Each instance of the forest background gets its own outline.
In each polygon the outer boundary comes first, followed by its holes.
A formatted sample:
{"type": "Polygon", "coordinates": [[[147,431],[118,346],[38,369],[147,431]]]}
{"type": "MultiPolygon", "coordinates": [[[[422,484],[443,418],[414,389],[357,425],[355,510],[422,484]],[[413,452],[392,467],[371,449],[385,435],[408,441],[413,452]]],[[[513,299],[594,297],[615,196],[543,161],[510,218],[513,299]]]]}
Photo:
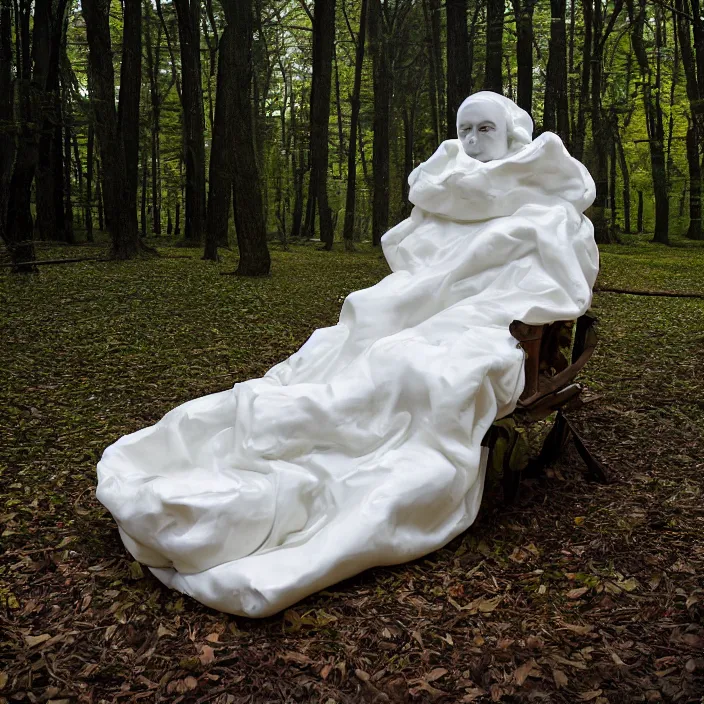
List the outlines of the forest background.
{"type": "Polygon", "coordinates": [[[214,702],[536,702],[699,702],[704,691],[704,463],[704,277],[700,195],[704,124],[704,37],[699,0],[511,0],[82,0],[0,0],[0,247],[0,702],[214,702]],[[497,482],[489,482],[476,525],[438,552],[402,566],[372,569],[261,622],[217,613],[165,587],[125,552],[112,517],[95,498],[95,467],[104,449],[118,438],[154,423],[180,403],[256,378],[297,350],[315,329],[336,324],[343,298],[389,274],[377,243],[387,228],[408,214],[407,175],[454,132],[454,111],[467,94],[485,88],[502,91],[532,113],[538,132],[553,129],[595,177],[598,199],[589,212],[600,244],[600,274],[592,309],[599,319],[599,346],[580,378],[590,385],[589,403],[569,420],[611,476],[608,486],[586,482],[574,448],[537,478],[523,480],[518,504],[504,505],[497,482]]]}
{"type": "Polygon", "coordinates": [[[203,246],[206,259],[217,259],[217,248],[238,242],[240,251],[239,274],[264,274],[270,269],[267,240],[294,241],[319,237],[329,250],[337,238],[350,250],[356,241],[369,239],[376,245],[387,228],[409,214],[407,176],[445,138],[455,137],[455,111],[464,97],[480,88],[502,92],[532,114],[537,130],[558,132],[572,154],[587,164],[597,184],[597,199],[590,213],[599,243],[615,242],[621,233],[652,231],[655,241],[668,244],[670,233],[701,240],[701,165],[704,128],[704,27],[698,0],[649,1],[555,0],[296,0],[89,0],[4,0],[0,8],[0,231],[15,270],[33,269],[34,241],[91,242],[97,229],[109,231],[113,254],[121,259],[153,251],[148,239],[169,237],[189,246],[203,246]]]}

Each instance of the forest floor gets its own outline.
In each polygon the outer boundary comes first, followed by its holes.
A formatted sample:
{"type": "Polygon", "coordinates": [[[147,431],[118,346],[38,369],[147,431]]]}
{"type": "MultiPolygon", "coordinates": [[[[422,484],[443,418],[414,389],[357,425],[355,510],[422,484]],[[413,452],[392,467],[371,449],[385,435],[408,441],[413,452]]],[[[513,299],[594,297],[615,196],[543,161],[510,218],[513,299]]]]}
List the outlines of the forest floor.
{"type": "MultiPolygon", "coordinates": [[[[604,293],[594,295],[601,342],[584,378],[600,398],[571,417],[613,480],[607,486],[587,482],[578,457],[570,450],[543,478],[526,482],[515,505],[504,506],[498,489],[490,489],[476,524],[441,551],[403,566],[374,569],[309,598],[279,616],[257,621],[220,614],[165,588],[125,553],[112,518],[95,499],[95,466],[103,449],[122,435],[152,423],[177,404],[259,375],[298,348],[315,328],[336,323],[342,298],[350,291],[373,284],[388,272],[379,252],[327,253],[310,246],[272,247],[273,275],[257,281],[219,275],[234,268],[236,256],[228,251],[220,265],[201,261],[197,251],[162,247],[160,259],[129,262],[89,262],[43,267],[36,277],[0,276],[0,702],[321,702],[609,702],[704,702],[704,299],[649,297],[604,293]]],[[[681,241],[668,249],[631,238],[628,244],[604,247],[600,286],[704,293],[704,249],[681,241]]],[[[39,249],[45,259],[104,253],[87,247],[39,249]]]]}

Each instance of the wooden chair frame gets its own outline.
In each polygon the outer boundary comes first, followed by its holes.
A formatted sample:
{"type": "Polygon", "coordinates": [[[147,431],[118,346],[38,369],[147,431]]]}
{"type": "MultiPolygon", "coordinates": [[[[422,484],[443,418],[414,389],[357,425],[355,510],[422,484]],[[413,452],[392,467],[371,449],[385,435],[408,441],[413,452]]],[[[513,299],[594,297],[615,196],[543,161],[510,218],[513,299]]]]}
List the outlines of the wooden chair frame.
{"type": "Polygon", "coordinates": [[[587,312],[576,321],[560,321],[546,325],[528,325],[520,321],[514,321],[509,329],[525,352],[525,386],[514,412],[509,417],[516,426],[524,426],[543,420],[557,411],[553,425],[545,439],[539,454],[525,466],[513,466],[514,448],[518,439],[517,433],[506,429],[506,423],[500,421],[492,426],[483,443],[490,448],[489,465],[493,465],[493,455],[501,437],[505,445],[502,456],[504,497],[507,502],[512,502],[517,494],[523,472],[534,472],[555,461],[571,438],[587,467],[589,479],[605,483],[609,481],[605,469],[591,454],[565,413],[583,405],[582,394],[584,387],[575,381],[576,376],[584,367],[592,355],[598,342],[595,328],[596,318],[587,312]],[[571,334],[574,327],[574,336],[570,359],[560,347],[560,335],[571,334]]]}

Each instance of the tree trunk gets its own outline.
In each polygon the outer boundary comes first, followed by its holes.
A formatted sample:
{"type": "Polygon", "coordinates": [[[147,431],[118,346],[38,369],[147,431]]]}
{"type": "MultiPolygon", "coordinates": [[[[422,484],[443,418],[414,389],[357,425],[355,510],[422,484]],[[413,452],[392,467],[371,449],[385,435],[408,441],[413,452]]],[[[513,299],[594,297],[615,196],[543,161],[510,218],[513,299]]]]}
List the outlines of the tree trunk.
{"type": "Polygon", "coordinates": [[[610,170],[609,183],[609,205],[611,213],[611,229],[615,236],[617,225],[617,161],[616,132],[618,128],[617,117],[614,115],[611,122],[611,133],[609,141],[609,166],[610,170]]]}
{"type": "Polygon", "coordinates": [[[503,52],[503,29],[505,4],[504,0],[487,0],[486,5],[486,43],[484,89],[499,93],[503,92],[502,66],[503,52]]]}
{"type": "MultiPolygon", "coordinates": [[[[24,261],[32,261],[35,257],[33,247],[25,248],[24,253],[17,251],[18,247],[17,243],[9,238],[7,216],[11,182],[16,153],[15,130],[13,119],[13,77],[12,22],[11,7],[8,2],[0,6],[0,238],[7,246],[15,266],[21,265],[22,257],[16,258],[20,254],[24,254],[24,261]]],[[[18,63],[21,58],[17,56],[18,63]]],[[[20,69],[16,63],[15,68],[20,69]]]]}
{"type": "Polygon", "coordinates": [[[382,0],[369,0],[369,24],[370,48],[373,64],[374,115],[373,120],[373,204],[372,219],[372,246],[380,246],[381,237],[388,230],[390,190],[390,175],[389,152],[391,82],[389,49],[382,10],[382,0]]]}
{"type": "MultiPolygon", "coordinates": [[[[608,142],[609,134],[608,121],[602,113],[603,52],[608,33],[613,26],[612,22],[621,10],[622,2],[615,3],[608,31],[605,34],[604,25],[603,8],[601,2],[594,2],[592,15],[593,37],[591,56],[591,106],[592,144],[593,163],[592,174],[596,187],[596,197],[590,212],[590,216],[594,225],[595,240],[599,243],[615,242],[615,235],[610,226],[606,211],[608,204],[608,152],[604,147],[608,142]]],[[[586,8],[590,0],[584,0],[586,8]]]]}
{"type": "Polygon", "coordinates": [[[573,136],[572,145],[572,155],[579,160],[583,160],[586,133],[587,101],[589,94],[591,71],[593,37],[592,33],[593,15],[593,0],[582,0],[584,24],[584,32],[582,58],[581,78],[577,109],[576,132],[573,136]]]}
{"type": "Polygon", "coordinates": [[[517,81],[517,104],[532,116],[533,76],[533,18],[536,0],[513,0],[513,5],[517,30],[516,47],[517,81]]]}
{"type": "Polygon", "coordinates": [[[702,229],[701,181],[702,176],[701,171],[701,164],[699,158],[699,141],[697,138],[697,130],[694,124],[690,124],[687,132],[686,141],[686,148],[688,165],[689,185],[690,192],[689,201],[689,221],[687,233],[687,238],[695,240],[700,240],[704,238],[704,233],[702,229]]]}
{"type": "Polygon", "coordinates": [[[82,226],[85,221],[85,214],[86,202],[84,182],[84,173],[81,159],[77,133],[71,129],[71,138],[73,153],[73,162],[74,178],[76,182],[77,188],[76,194],[79,205],[79,210],[82,214],[78,221],[82,226]]]}
{"type": "Polygon", "coordinates": [[[686,89],[690,111],[690,121],[686,137],[686,152],[688,165],[689,187],[690,194],[689,201],[689,221],[687,233],[688,238],[698,240],[704,238],[702,227],[701,196],[701,185],[700,136],[704,127],[704,107],[701,103],[701,91],[700,82],[704,80],[704,75],[697,76],[697,65],[692,49],[692,44],[687,15],[690,11],[689,3],[679,0],[675,0],[675,10],[673,17],[680,41],[680,49],[686,80],[686,89]]]}
{"type": "Polygon", "coordinates": [[[338,134],[338,169],[339,177],[342,179],[345,146],[344,142],[343,121],[341,94],[339,72],[339,67],[337,51],[333,43],[333,57],[335,80],[335,98],[338,134]]]}
{"type": "Polygon", "coordinates": [[[417,94],[413,96],[413,101],[409,108],[405,103],[402,114],[404,131],[404,168],[402,174],[401,193],[402,191],[401,210],[401,219],[408,217],[412,206],[409,201],[409,195],[410,189],[408,177],[414,166],[413,156],[414,152],[415,116],[417,105],[417,94]]]}
{"type": "Polygon", "coordinates": [[[311,184],[312,194],[308,194],[314,210],[317,203],[320,225],[320,238],[328,251],[332,249],[334,235],[331,210],[329,206],[327,188],[329,149],[328,141],[330,110],[333,49],[335,38],[335,0],[316,0],[313,21],[313,69],[311,99],[310,153],[311,157],[311,184]]]}
{"type": "Polygon", "coordinates": [[[228,239],[229,214],[232,195],[233,165],[233,107],[237,96],[233,94],[234,82],[227,78],[236,71],[236,48],[233,41],[233,28],[228,24],[222,32],[219,44],[215,111],[209,171],[209,184],[207,218],[207,232],[204,259],[216,261],[218,257],[217,248],[219,243],[228,239]]]}
{"type": "Polygon", "coordinates": [[[643,192],[639,190],[638,193],[637,218],[637,230],[638,234],[643,233],[644,227],[643,217],[644,213],[644,205],[643,192]]]}
{"type": "Polygon", "coordinates": [[[130,200],[124,145],[119,132],[117,112],[115,108],[114,79],[109,19],[110,0],[92,0],[82,4],[82,8],[86,26],[89,50],[89,66],[92,90],[91,99],[100,146],[102,175],[104,186],[102,190],[109,230],[112,238],[112,251],[114,258],[125,259],[136,256],[142,248],[138,230],[136,207],[124,207],[130,200]]]}
{"type": "MultiPolygon", "coordinates": [[[[8,248],[13,265],[13,272],[30,273],[37,270],[35,266],[29,263],[35,260],[33,237],[34,226],[30,203],[32,184],[35,174],[38,157],[38,136],[37,125],[42,120],[40,107],[46,79],[43,65],[35,63],[33,72],[30,56],[30,30],[31,4],[29,0],[20,0],[15,6],[15,35],[18,39],[18,48],[16,54],[16,98],[19,121],[16,143],[12,133],[7,133],[12,142],[6,151],[0,151],[0,163],[5,163],[4,179],[9,182],[5,204],[5,219],[0,231],[8,248]]],[[[8,115],[8,124],[12,124],[13,97],[11,93],[11,31],[8,5],[4,5],[0,10],[2,25],[0,29],[3,56],[10,56],[10,61],[0,63],[0,79],[5,87],[0,96],[0,101],[8,115]]],[[[35,9],[34,26],[35,40],[48,36],[46,0],[39,0],[39,10],[35,9]]]]}
{"type": "MultiPolygon", "coordinates": [[[[302,232],[303,211],[304,195],[303,188],[305,172],[305,168],[302,153],[301,140],[297,120],[296,103],[293,92],[291,90],[291,105],[290,109],[291,119],[290,131],[292,135],[293,144],[292,149],[292,167],[294,183],[294,204],[291,229],[291,238],[301,238],[302,232]]],[[[300,102],[305,103],[304,98],[300,102]]]]}
{"type": "Polygon", "coordinates": [[[38,238],[48,240],[64,240],[63,163],[63,134],[61,124],[60,75],[60,59],[62,54],[63,20],[67,0],[59,0],[56,4],[41,0],[35,3],[34,23],[32,37],[32,57],[34,64],[34,72],[43,78],[42,114],[35,187],[36,205],[35,229],[38,238]]]}
{"type": "Polygon", "coordinates": [[[361,83],[365,49],[368,0],[361,0],[359,30],[357,38],[353,91],[350,99],[351,105],[351,116],[349,146],[348,150],[346,203],[343,235],[346,251],[354,250],[353,244],[356,198],[356,150],[360,105],[361,83]]]}
{"type": "Polygon", "coordinates": [[[623,185],[624,232],[627,234],[631,233],[631,202],[630,179],[630,174],[621,138],[617,131],[615,136],[619,162],[623,185]]]}
{"type": "Polygon", "coordinates": [[[205,126],[201,78],[200,37],[200,0],[173,0],[177,12],[181,55],[183,126],[184,124],[184,158],[186,167],[185,226],[184,242],[192,246],[199,246],[204,240],[206,220],[205,152],[204,140],[205,126]]]}
{"type": "Polygon", "coordinates": [[[441,11],[440,0],[423,0],[423,8],[426,31],[426,41],[429,65],[428,72],[429,101],[430,105],[432,126],[435,144],[440,142],[444,133],[442,122],[441,107],[444,103],[444,82],[441,43],[440,13],[441,11]]]}
{"type": "Polygon", "coordinates": [[[88,125],[87,148],[86,198],[85,225],[87,242],[94,242],[92,209],[93,205],[92,189],[94,165],[94,128],[92,122],[88,125]]]}
{"type": "MultiPolygon", "coordinates": [[[[470,94],[472,85],[469,55],[469,39],[467,23],[467,0],[447,0],[447,104],[446,108],[447,132],[447,139],[457,138],[457,110],[466,97],[470,94]]],[[[499,75],[502,69],[499,65],[499,75]]]]}
{"type": "Polygon", "coordinates": [[[123,0],[123,9],[124,26],[118,112],[118,127],[125,154],[127,189],[127,200],[120,205],[136,211],[139,177],[139,155],[140,151],[139,136],[140,93],[141,87],[141,0],[123,0]]]}
{"type": "Polygon", "coordinates": [[[547,66],[543,124],[544,129],[557,133],[565,144],[569,144],[569,112],[567,88],[567,55],[566,32],[566,0],[551,0],[551,17],[549,51],[549,57],[547,66]]]}
{"type": "Polygon", "coordinates": [[[100,159],[96,157],[95,161],[96,167],[96,197],[98,213],[98,227],[100,232],[106,229],[105,216],[105,205],[102,194],[103,190],[103,180],[100,159]]]}
{"type": "Polygon", "coordinates": [[[64,199],[63,205],[64,217],[64,240],[70,244],[75,244],[75,237],[74,233],[71,173],[72,169],[71,153],[72,147],[72,137],[71,126],[73,121],[70,112],[70,104],[68,96],[68,92],[65,80],[62,77],[61,86],[62,90],[63,120],[63,157],[64,170],[62,182],[63,182],[63,187],[60,192],[64,199]]]}
{"type": "MultiPolygon", "coordinates": [[[[652,73],[648,56],[643,39],[643,30],[646,19],[646,0],[640,0],[637,15],[635,13],[634,0],[628,0],[629,13],[631,24],[631,35],[634,51],[640,67],[642,79],[643,97],[646,119],[655,204],[655,228],[653,241],[669,245],[669,203],[664,146],[664,134],[663,117],[660,102],[660,87],[659,80],[652,87],[652,73]]],[[[656,17],[655,39],[658,53],[662,44],[661,23],[656,17]]]]}
{"type": "Polygon", "coordinates": [[[142,155],[142,171],[141,194],[141,205],[140,209],[141,217],[141,237],[146,238],[148,233],[147,226],[147,189],[148,179],[147,156],[145,150],[142,155]]]}
{"type": "Polygon", "coordinates": [[[236,274],[248,276],[267,275],[270,270],[270,256],[267,245],[260,179],[257,165],[251,96],[253,68],[252,56],[253,14],[253,0],[223,0],[222,4],[225,11],[227,23],[233,27],[233,42],[235,46],[234,63],[235,69],[227,79],[232,80],[233,106],[233,124],[238,127],[233,132],[233,200],[235,211],[235,220],[240,258],[236,274]]]}
{"type": "Polygon", "coordinates": [[[160,147],[160,120],[162,99],[159,84],[161,29],[160,25],[157,35],[156,47],[153,46],[152,37],[152,11],[150,3],[145,3],[145,13],[146,22],[144,34],[150,92],[151,144],[152,210],[152,232],[157,235],[161,235],[161,180],[160,147]]]}

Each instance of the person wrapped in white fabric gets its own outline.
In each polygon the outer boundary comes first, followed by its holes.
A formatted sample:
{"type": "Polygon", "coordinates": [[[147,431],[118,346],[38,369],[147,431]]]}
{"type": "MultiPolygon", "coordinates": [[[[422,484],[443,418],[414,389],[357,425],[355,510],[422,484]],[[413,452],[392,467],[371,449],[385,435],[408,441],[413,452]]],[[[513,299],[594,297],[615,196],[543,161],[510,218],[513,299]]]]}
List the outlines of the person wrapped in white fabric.
{"type": "Polygon", "coordinates": [[[468,97],[458,112],[458,139],[444,141],[433,156],[409,175],[412,215],[385,234],[381,244],[392,273],[373,287],[352,293],[345,299],[337,325],[316,330],[300,349],[263,376],[179,406],[153,426],[121,438],[106,450],[99,464],[97,496],[114,515],[127,550],[166,584],[222,611],[254,617],[269,616],[310,594],[374,566],[402,563],[442,547],[473,523],[481,502],[486,454],[480,443],[493,421],[513,411],[523,387],[523,354],[508,331],[513,319],[534,325],[578,317],[588,309],[599,263],[592,225],[582,212],[594,201],[595,186],[585,167],[569,155],[557,136],[546,132],[531,142],[532,119],[506,97],[484,91],[468,97]]]}

